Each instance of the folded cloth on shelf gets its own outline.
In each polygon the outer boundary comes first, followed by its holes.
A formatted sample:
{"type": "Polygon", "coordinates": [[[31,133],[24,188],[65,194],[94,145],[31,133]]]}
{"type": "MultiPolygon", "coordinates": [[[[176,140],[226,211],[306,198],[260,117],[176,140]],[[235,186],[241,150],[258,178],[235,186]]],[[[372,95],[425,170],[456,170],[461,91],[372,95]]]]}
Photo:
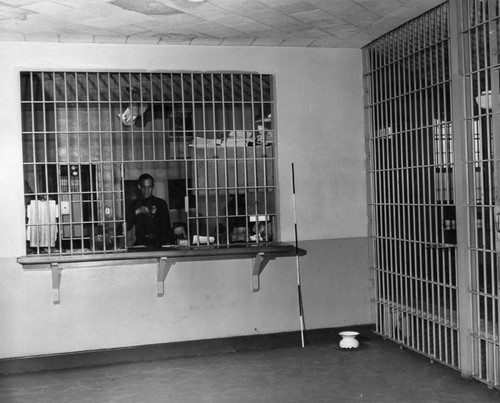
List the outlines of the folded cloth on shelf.
{"type": "Polygon", "coordinates": [[[30,247],[54,247],[58,233],[57,218],[59,218],[59,211],[58,206],[54,200],[32,200],[27,207],[27,216],[28,220],[27,229],[27,239],[30,243],[30,247]]]}

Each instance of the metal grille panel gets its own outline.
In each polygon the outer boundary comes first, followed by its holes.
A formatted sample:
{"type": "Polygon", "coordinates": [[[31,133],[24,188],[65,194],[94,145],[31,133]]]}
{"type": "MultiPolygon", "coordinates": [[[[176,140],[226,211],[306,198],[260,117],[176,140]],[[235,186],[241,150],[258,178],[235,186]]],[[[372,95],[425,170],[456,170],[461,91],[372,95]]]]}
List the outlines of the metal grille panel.
{"type": "Polygon", "coordinates": [[[21,72],[21,98],[25,193],[27,213],[27,254],[81,254],[121,250],[133,245],[133,237],[125,227],[126,205],[135,197],[137,177],[144,172],[151,173],[155,179],[155,194],[169,201],[171,221],[185,229],[188,245],[269,242],[275,237],[277,227],[275,173],[275,153],[276,135],[273,124],[274,92],[272,76],[252,73],[188,73],[66,72],[21,72]]]}
{"type": "Polygon", "coordinates": [[[498,387],[500,383],[499,356],[498,279],[498,231],[500,230],[499,201],[497,196],[499,160],[496,151],[500,145],[497,134],[500,127],[498,97],[491,94],[499,94],[498,59],[498,40],[497,36],[499,20],[498,1],[467,0],[460,3],[462,14],[462,44],[464,51],[464,66],[466,102],[465,114],[466,140],[466,166],[468,190],[467,199],[469,231],[470,269],[471,339],[472,361],[472,375],[486,383],[498,387]]]}
{"type": "Polygon", "coordinates": [[[368,91],[366,104],[369,126],[367,140],[369,163],[371,234],[373,243],[376,321],[377,331],[387,337],[452,367],[459,367],[458,303],[456,267],[456,220],[454,174],[454,142],[451,120],[448,15],[448,5],[444,4],[372,43],[364,49],[365,63],[365,85],[368,91]]]}

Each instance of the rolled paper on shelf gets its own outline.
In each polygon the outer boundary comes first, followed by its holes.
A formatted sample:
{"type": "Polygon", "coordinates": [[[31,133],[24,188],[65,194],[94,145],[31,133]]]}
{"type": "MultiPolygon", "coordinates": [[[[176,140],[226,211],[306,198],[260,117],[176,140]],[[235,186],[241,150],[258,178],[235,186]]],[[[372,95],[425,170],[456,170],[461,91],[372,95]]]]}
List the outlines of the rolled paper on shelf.
{"type": "Polygon", "coordinates": [[[213,243],[215,242],[215,238],[211,236],[207,237],[208,236],[204,236],[194,235],[193,238],[193,242],[191,242],[195,245],[200,244],[206,244],[213,243]]]}

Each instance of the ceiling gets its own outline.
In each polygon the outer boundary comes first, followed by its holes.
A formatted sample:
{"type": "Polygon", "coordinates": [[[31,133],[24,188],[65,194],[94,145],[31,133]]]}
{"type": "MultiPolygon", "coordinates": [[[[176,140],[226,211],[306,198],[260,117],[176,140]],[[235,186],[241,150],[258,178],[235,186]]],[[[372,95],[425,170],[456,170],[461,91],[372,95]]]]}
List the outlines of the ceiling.
{"type": "Polygon", "coordinates": [[[293,47],[349,48],[360,48],[386,33],[443,2],[442,0],[201,0],[0,0],[0,41],[143,44],[169,44],[212,46],[270,46],[293,47]]]}

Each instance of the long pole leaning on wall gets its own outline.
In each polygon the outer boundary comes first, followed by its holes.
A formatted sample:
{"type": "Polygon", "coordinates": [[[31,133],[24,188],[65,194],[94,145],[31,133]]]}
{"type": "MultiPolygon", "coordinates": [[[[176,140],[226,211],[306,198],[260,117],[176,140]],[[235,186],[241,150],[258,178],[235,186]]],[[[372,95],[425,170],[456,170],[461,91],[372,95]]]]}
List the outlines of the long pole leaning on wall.
{"type": "Polygon", "coordinates": [[[304,320],[303,307],[301,287],[300,270],[300,261],[299,256],[298,237],[297,220],[296,203],[295,180],[294,163],[291,164],[292,180],[292,197],[293,205],[294,227],[295,241],[296,273],[297,279],[298,301],[299,315],[300,325],[301,345],[303,349],[305,346],[305,339],[304,335],[305,331],[304,320]]]}

